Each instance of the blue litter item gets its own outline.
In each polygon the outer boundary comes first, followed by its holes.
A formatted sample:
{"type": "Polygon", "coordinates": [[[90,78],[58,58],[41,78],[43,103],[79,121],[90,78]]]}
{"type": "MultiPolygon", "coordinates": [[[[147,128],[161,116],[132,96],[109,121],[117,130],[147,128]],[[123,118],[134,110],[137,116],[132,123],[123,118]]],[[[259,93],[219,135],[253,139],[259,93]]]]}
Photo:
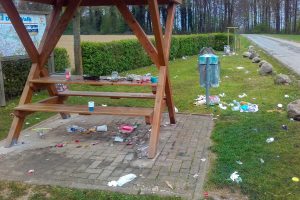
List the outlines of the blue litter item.
{"type": "Polygon", "coordinates": [[[201,87],[206,87],[206,76],[208,79],[209,88],[210,87],[219,87],[220,77],[220,72],[219,57],[213,54],[205,54],[199,56],[199,63],[200,79],[200,83],[201,87]],[[207,57],[208,59],[208,69],[206,69],[207,67],[207,57]],[[208,74],[208,76],[207,77],[206,75],[206,71],[208,74]]]}

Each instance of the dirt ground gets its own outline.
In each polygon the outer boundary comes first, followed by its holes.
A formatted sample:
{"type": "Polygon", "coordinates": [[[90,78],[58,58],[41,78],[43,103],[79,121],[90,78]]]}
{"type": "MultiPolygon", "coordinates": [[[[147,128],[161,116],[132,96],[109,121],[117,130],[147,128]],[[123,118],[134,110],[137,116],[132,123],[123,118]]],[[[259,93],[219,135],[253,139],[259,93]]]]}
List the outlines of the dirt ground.
{"type": "MultiPolygon", "coordinates": [[[[134,39],[137,37],[134,35],[81,35],[81,41],[101,42],[107,42],[119,40],[128,39],[134,39]]],[[[57,47],[66,48],[70,57],[71,67],[74,68],[74,60],[73,41],[73,35],[65,35],[63,36],[62,36],[57,45],[57,47]]]]}

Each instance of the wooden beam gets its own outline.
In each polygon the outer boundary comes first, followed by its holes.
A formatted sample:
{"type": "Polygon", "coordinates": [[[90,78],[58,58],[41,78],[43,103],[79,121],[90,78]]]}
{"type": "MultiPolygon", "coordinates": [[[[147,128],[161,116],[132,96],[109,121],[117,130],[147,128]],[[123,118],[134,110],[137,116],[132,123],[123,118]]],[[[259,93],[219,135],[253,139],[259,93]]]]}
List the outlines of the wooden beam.
{"type": "Polygon", "coordinates": [[[167,18],[165,32],[164,41],[165,39],[165,53],[168,60],[169,60],[170,53],[171,41],[172,32],[174,24],[174,18],[176,10],[176,4],[169,4],[167,10],[167,18]]]}
{"type": "Polygon", "coordinates": [[[0,3],[6,12],[10,19],[19,37],[27,52],[33,63],[37,63],[39,55],[37,50],[28,32],[25,27],[17,10],[12,0],[1,0],[0,3]]]}
{"type": "Polygon", "coordinates": [[[119,11],[122,15],[124,19],[135,34],[148,55],[150,55],[149,56],[154,64],[157,65],[159,62],[158,54],[157,50],[148,37],[136,19],[132,14],[126,5],[122,0],[112,0],[117,7],[119,11]]]}
{"type": "Polygon", "coordinates": [[[164,41],[162,29],[160,22],[160,18],[159,9],[158,5],[157,0],[148,0],[149,4],[149,10],[151,17],[154,35],[155,36],[156,46],[157,52],[158,50],[159,64],[162,66],[167,66],[168,60],[166,59],[165,50],[164,45],[165,47],[164,41]]]}
{"type": "Polygon", "coordinates": [[[149,149],[148,156],[149,158],[153,158],[156,156],[158,140],[159,140],[160,127],[163,109],[163,106],[165,89],[167,70],[167,66],[161,66],[159,70],[159,82],[158,82],[156,98],[155,103],[153,117],[152,122],[151,137],[150,135],[149,149]]]}
{"type": "Polygon", "coordinates": [[[12,122],[10,130],[6,139],[6,142],[5,147],[11,147],[15,141],[16,143],[19,136],[23,126],[25,118],[25,116],[14,116],[14,118],[12,122]]]}
{"type": "MultiPolygon", "coordinates": [[[[110,6],[114,5],[111,0],[86,0],[81,3],[81,6],[110,6]]],[[[123,0],[126,5],[147,5],[147,0],[123,0]]],[[[54,5],[55,4],[55,0],[24,0],[22,1],[27,1],[41,3],[45,4],[54,5]]],[[[159,4],[165,4],[172,3],[181,4],[182,2],[182,0],[158,0],[159,4]]],[[[68,1],[69,0],[64,0],[64,6],[67,5],[68,1]]]]}
{"type": "Polygon", "coordinates": [[[52,38],[51,39],[42,50],[40,56],[40,66],[44,66],[44,65],[46,62],[51,53],[54,49],[59,40],[66,28],[69,22],[70,22],[74,15],[76,11],[76,10],[82,1],[83,0],[71,0],[73,1],[69,1],[68,5],[64,13],[61,17],[57,24],[54,31],[48,36],[52,38]]]}
{"type": "Polygon", "coordinates": [[[62,11],[62,0],[57,0],[57,2],[54,7],[47,21],[47,25],[45,29],[44,33],[39,46],[38,51],[41,55],[41,53],[45,46],[46,43],[47,45],[50,39],[51,41],[51,36],[57,25],[60,18],[60,15],[62,11]]]}

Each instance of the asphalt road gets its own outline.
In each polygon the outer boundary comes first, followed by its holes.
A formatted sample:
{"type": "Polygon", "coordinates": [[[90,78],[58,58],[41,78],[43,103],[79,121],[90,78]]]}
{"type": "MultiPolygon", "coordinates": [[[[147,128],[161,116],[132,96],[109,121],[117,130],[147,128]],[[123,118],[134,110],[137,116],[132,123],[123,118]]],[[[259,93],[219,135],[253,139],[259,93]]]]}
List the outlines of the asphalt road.
{"type": "Polygon", "coordinates": [[[294,42],[289,41],[281,39],[269,37],[270,36],[246,34],[245,36],[253,42],[263,49],[269,54],[276,58],[277,59],[282,63],[300,75],[300,43],[294,42]]]}

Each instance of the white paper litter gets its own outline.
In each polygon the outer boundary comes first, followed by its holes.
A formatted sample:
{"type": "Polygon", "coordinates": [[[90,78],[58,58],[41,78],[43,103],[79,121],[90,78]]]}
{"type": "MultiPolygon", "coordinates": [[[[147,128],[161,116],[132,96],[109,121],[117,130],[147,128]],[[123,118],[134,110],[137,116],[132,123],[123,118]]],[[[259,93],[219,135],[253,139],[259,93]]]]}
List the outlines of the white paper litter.
{"type": "Polygon", "coordinates": [[[225,97],[227,95],[224,93],[219,94],[220,97],[225,97]]]}
{"type": "Polygon", "coordinates": [[[284,95],[285,98],[289,98],[289,95],[284,95]]]}
{"type": "Polygon", "coordinates": [[[199,159],[203,162],[207,161],[206,160],[206,158],[199,159]]]}
{"type": "Polygon", "coordinates": [[[278,104],[277,106],[278,108],[282,108],[284,106],[282,104],[278,104]]]}
{"type": "Polygon", "coordinates": [[[260,161],[263,165],[265,161],[261,158],[260,157],[260,161]]]}
{"type": "Polygon", "coordinates": [[[237,96],[240,98],[248,97],[246,96],[248,95],[244,93],[240,95],[237,96]]]}
{"type": "Polygon", "coordinates": [[[230,175],[230,179],[234,182],[240,183],[241,181],[242,183],[242,180],[240,176],[236,170],[235,172],[230,175]]]}
{"type": "Polygon", "coordinates": [[[244,163],[240,161],[236,161],[237,164],[242,165],[244,163]]]}
{"type": "Polygon", "coordinates": [[[238,67],[236,67],[236,69],[241,70],[245,68],[240,66],[238,67]]]}
{"type": "Polygon", "coordinates": [[[133,180],[137,177],[135,174],[128,174],[124,176],[123,176],[118,179],[118,181],[112,181],[108,182],[108,186],[112,187],[116,187],[118,186],[120,187],[127,183],[132,181],[133,180]]]}
{"type": "Polygon", "coordinates": [[[219,104],[219,108],[224,109],[222,110],[227,110],[227,106],[223,105],[224,104],[219,104]]]}
{"type": "Polygon", "coordinates": [[[175,108],[175,113],[178,113],[179,111],[175,106],[174,110],[175,108]]]}
{"type": "Polygon", "coordinates": [[[114,139],[115,142],[123,142],[124,140],[124,139],[118,136],[117,135],[114,139]]]}
{"type": "Polygon", "coordinates": [[[271,143],[274,142],[274,138],[272,136],[270,139],[269,137],[266,141],[267,143],[271,143]]]}

